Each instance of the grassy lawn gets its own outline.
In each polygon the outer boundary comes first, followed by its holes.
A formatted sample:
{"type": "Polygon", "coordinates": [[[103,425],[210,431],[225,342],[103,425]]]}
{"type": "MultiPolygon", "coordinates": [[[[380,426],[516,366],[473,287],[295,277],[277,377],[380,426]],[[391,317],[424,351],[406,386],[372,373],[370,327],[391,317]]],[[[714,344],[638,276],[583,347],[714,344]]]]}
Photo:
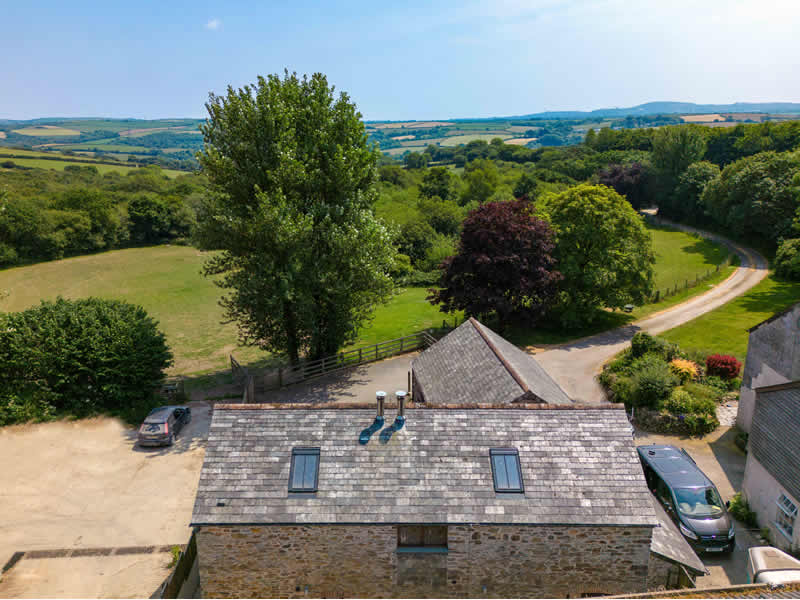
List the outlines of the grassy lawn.
{"type": "Polygon", "coordinates": [[[686,279],[693,281],[695,277],[704,275],[709,271],[713,271],[717,265],[724,261],[728,254],[727,249],[706,239],[675,230],[648,226],[651,232],[656,259],[655,278],[656,289],[663,290],[685,285],[686,279]]]}
{"type": "MultiPolygon", "coordinates": [[[[256,349],[238,347],[235,324],[221,324],[222,310],[217,303],[222,291],[200,273],[205,255],[193,248],[180,245],[120,250],[0,271],[0,311],[18,311],[38,303],[39,299],[53,299],[59,295],[69,298],[93,296],[121,299],[143,306],[160,324],[175,355],[174,374],[208,373],[226,368],[231,351],[241,363],[252,364],[270,360],[268,355],[256,349]]],[[[427,290],[423,288],[402,288],[387,304],[378,307],[373,318],[364,328],[354,346],[363,346],[404,336],[423,329],[441,327],[443,318],[453,323],[453,316],[444,314],[426,301],[427,290]]],[[[604,312],[591,327],[578,331],[567,331],[557,328],[509,332],[509,338],[522,345],[558,343],[606,330],[669,307],[706,290],[729,274],[732,268],[722,270],[715,278],[656,304],[637,308],[633,313],[604,312]]],[[[659,255],[659,269],[673,274],[692,273],[717,259],[715,252],[690,235],[656,232],[655,236],[663,250],[659,255]],[[662,261],[676,259],[684,254],[692,255],[682,263],[687,266],[683,272],[662,261]]]]}
{"type": "Polygon", "coordinates": [[[748,338],[748,329],[800,300],[800,283],[779,280],[771,275],[746,293],[722,306],[683,325],[666,332],[660,336],[680,345],[683,349],[692,349],[733,355],[743,362],[746,357],[748,338]]]}
{"type": "MultiPolygon", "coordinates": [[[[226,368],[231,351],[240,362],[251,364],[268,359],[268,355],[258,349],[238,347],[235,324],[221,324],[222,310],[217,303],[222,291],[200,273],[206,255],[191,247],[177,246],[158,246],[112,251],[95,255],[71,258],[0,271],[0,311],[18,311],[36,304],[42,299],[54,299],[59,295],[67,298],[96,297],[120,299],[143,306],[159,323],[175,356],[175,365],[170,372],[177,374],[203,373],[226,368]]],[[[413,333],[422,329],[441,326],[444,315],[426,301],[427,290],[421,288],[406,288],[377,310],[374,320],[365,328],[355,346],[367,345],[413,333]]]]}
{"type": "MultiPolygon", "coordinates": [[[[426,297],[428,293],[426,288],[401,288],[398,294],[392,298],[390,302],[377,308],[373,319],[362,331],[354,347],[374,344],[382,341],[386,341],[414,333],[425,329],[442,327],[442,321],[446,319],[451,327],[454,322],[454,316],[439,312],[438,308],[427,302],[426,297]]],[[[463,315],[459,313],[457,317],[459,325],[463,319],[463,315]]]]}
{"type": "Polygon", "coordinates": [[[519,329],[507,332],[507,337],[515,343],[521,346],[536,346],[560,344],[584,337],[593,335],[619,327],[672,307],[707,291],[715,285],[723,281],[733,273],[737,267],[733,265],[725,268],[696,286],[679,292],[657,303],[649,304],[635,308],[630,314],[619,311],[600,311],[592,324],[580,329],[567,330],[560,327],[556,324],[552,326],[544,325],[534,329],[519,329]]]}

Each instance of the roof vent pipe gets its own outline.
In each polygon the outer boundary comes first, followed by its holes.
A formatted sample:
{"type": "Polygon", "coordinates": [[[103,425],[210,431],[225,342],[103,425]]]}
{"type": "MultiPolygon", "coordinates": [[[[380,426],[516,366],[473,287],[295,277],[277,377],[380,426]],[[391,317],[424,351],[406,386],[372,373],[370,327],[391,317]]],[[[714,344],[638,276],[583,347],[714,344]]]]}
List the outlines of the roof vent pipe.
{"type": "Polygon", "coordinates": [[[405,415],[404,417],[405,409],[405,403],[406,391],[402,390],[399,390],[395,393],[398,405],[397,421],[401,423],[405,421],[405,415]]]}
{"type": "Polygon", "coordinates": [[[373,423],[370,427],[365,429],[360,433],[359,442],[362,446],[369,442],[372,435],[383,427],[384,421],[384,405],[386,394],[384,391],[376,391],[377,409],[377,413],[373,423]]]}
{"type": "Polygon", "coordinates": [[[384,406],[386,395],[386,391],[377,391],[376,393],[377,407],[377,411],[376,420],[379,419],[383,422],[384,416],[384,406]]]}

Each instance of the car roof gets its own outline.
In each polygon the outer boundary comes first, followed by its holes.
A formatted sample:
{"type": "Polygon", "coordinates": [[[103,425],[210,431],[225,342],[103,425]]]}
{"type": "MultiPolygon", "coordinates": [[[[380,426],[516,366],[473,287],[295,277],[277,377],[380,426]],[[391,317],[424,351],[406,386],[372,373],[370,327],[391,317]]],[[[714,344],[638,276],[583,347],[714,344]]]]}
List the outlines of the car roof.
{"type": "Polygon", "coordinates": [[[653,445],[638,446],[637,450],[640,456],[666,483],[673,487],[688,487],[711,486],[715,485],[708,478],[684,452],[674,446],[653,444],[653,445]]]}
{"type": "Polygon", "coordinates": [[[147,414],[146,420],[154,422],[160,419],[166,420],[174,409],[181,408],[177,406],[163,406],[152,409],[148,415],[147,414]]]}

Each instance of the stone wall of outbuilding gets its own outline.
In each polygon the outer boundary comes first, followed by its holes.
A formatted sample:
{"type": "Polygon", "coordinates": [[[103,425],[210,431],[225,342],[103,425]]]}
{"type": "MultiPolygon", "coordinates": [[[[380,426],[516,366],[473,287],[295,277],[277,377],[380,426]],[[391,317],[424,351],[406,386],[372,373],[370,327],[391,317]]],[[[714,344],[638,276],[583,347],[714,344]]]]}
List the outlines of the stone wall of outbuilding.
{"type": "Polygon", "coordinates": [[[632,593],[646,591],[652,529],[648,527],[469,525],[448,527],[447,553],[398,553],[396,526],[386,525],[241,526],[199,526],[197,538],[202,597],[417,597],[577,597],[589,595],[632,593]]]}

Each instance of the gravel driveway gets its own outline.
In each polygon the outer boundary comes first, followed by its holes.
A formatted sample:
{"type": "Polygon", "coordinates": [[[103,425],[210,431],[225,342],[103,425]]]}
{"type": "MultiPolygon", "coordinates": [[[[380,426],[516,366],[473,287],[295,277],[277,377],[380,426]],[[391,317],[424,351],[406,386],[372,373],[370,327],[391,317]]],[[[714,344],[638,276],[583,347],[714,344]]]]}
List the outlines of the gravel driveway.
{"type": "Polygon", "coordinates": [[[0,597],[30,596],[37,597],[101,595],[107,597],[150,596],[167,574],[168,554],[144,553],[87,558],[93,549],[186,544],[190,535],[189,524],[210,421],[210,406],[205,403],[192,403],[193,420],[177,437],[174,447],[143,449],[134,446],[136,432],[115,419],[101,418],[0,428],[0,568],[17,552],[52,550],[84,555],[80,558],[24,558],[2,576],[0,583],[0,597]],[[82,582],[77,589],[61,584],[70,580],[82,582]]]}

